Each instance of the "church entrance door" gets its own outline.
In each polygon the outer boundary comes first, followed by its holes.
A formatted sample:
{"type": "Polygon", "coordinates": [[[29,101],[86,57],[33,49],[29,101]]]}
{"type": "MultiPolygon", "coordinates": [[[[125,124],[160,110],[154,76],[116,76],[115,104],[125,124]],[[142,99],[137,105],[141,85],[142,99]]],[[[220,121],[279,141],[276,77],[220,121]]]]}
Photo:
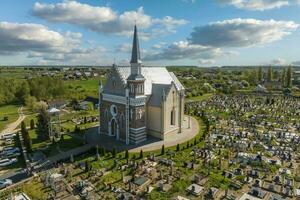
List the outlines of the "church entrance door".
{"type": "Polygon", "coordinates": [[[115,119],[112,119],[111,124],[111,134],[112,136],[116,136],[117,134],[117,124],[115,119]]]}

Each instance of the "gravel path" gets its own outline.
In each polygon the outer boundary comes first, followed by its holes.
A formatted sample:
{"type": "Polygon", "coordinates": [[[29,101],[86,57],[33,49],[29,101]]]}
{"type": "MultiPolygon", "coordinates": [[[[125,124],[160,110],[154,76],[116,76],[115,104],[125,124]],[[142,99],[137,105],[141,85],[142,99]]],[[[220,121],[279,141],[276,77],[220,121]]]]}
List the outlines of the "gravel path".
{"type": "Polygon", "coordinates": [[[19,117],[16,121],[11,123],[6,126],[4,130],[0,132],[0,135],[6,133],[10,133],[14,132],[24,119],[25,119],[26,115],[23,114],[23,106],[19,107],[18,110],[19,117]]]}

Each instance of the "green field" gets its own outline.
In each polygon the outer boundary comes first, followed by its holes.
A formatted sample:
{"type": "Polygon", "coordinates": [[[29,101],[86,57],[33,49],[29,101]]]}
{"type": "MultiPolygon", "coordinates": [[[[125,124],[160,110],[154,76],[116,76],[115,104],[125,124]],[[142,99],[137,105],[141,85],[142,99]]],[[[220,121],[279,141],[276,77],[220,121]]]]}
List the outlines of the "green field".
{"type": "Polygon", "coordinates": [[[98,97],[98,91],[99,83],[101,80],[103,85],[105,82],[105,78],[97,77],[99,78],[95,78],[86,80],[68,80],[64,82],[67,89],[71,96],[76,95],[80,98],[78,99],[82,99],[88,96],[98,97]]]}
{"type": "Polygon", "coordinates": [[[2,131],[8,124],[13,122],[17,120],[18,118],[18,111],[19,105],[8,105],[4,106],[0,106],[0,131],[2,131]],[[4,121],[3,119],[4,117],[8,117],[8,120],[4,121]]]}

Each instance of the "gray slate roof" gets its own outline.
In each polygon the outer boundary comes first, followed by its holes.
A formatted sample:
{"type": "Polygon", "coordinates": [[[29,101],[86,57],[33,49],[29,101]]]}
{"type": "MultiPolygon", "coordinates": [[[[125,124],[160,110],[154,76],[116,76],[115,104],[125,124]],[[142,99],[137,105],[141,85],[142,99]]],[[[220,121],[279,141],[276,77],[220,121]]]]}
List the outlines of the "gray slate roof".
{"type": "MultiPolygon", "coordinates": [[[[167,85],[171,85],[173,81],[178,91],[184,90],[184,88],[177,78],[172,72],[168,72],[166,68],[164,67],[141,67],[141,72],[145,79],[145,83],[144,87],[145,95],[151,95],[153,92],[153,84],[167,85]]],[[[124,84],[125,86],[127,83],[127,78],[129,77],[130,73],[130,67],[118,67],[116,68],[121,77],[124,84]]],[[[160,93],[161,97],[162,93],[160,93]]]]}

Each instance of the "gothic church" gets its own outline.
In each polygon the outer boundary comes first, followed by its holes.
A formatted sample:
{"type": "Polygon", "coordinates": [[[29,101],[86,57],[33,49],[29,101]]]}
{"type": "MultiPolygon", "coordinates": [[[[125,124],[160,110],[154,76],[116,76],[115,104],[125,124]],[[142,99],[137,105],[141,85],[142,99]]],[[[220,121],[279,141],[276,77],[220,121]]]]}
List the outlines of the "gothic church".
{"type": "Polygon", "coordinates": [[[119,67],[114,64],[108,77],[106,84],[103,87],[100,83],[99,90],[100,122],[99,133],[108,135],[127,144],[137,144],[146,140],[149,135],[162,139],[168,134],[173,133],[181,133],[184,114],[184,88],[177,78],[172,72],[168,72],[165,67],[146,67],[142,65],[140,54],[138,35],[136,25],[134,31],[132,51],[130,67],[119,67]]]}

